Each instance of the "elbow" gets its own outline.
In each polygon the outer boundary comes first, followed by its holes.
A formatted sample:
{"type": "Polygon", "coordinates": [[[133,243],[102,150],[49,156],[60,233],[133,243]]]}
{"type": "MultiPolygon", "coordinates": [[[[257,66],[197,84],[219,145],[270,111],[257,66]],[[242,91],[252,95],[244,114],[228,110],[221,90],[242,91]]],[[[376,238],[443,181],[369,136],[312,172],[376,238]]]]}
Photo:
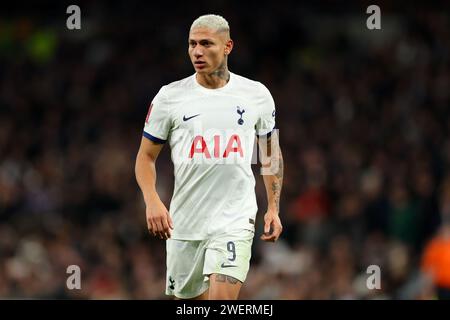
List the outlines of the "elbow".
{"type": "Polygon", "coordinates": [[[136,176],[138,175],[142,167],[155,164],[155,160],[151,155],[146,153],[141,150],[137,153],[137,154],[135,162],[135,172],[136,176]]]}
{"type": "Polygon", "coordinates": [[[138,181],[139,174],[139,170],[141,162],[142,161],[140,156],[140,152],[139,151],[136,157],[134,170],[135,174],[136,181],[137,179],[138,181]]]}
{"type": "Polygon", "coordinates": [[[137,154],[135,162],[135,175],[137,179],[138,177],[142,167],[147,163],[147,165],[150,161],[150,158],[147,156],[141,151],[140,150],[137,154]]]}

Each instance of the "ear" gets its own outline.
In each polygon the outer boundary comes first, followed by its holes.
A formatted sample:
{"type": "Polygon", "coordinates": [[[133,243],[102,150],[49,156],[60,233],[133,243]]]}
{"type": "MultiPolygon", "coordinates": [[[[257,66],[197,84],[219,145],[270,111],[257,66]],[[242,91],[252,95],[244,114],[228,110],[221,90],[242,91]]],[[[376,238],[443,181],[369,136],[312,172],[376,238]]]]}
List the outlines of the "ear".
{"type": "Polygon", "coordinates": [[[231,52],[233,48],[234,42],[233,44],[233,40],[229,39],[229,41],[228,39],[225,45],[225,55],[229,55],[231,52]]]}

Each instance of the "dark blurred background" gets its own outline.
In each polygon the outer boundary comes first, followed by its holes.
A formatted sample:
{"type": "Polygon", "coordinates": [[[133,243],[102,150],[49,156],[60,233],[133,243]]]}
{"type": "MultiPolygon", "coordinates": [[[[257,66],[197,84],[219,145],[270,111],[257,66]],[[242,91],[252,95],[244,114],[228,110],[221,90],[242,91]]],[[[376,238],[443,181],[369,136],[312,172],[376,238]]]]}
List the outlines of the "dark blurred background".
{"type": "MultiPolygon", "coordinates": [[[[14,3],[0,5],[0,298],[165,299],[165,243],[148,236],[143,200],[134,176],[134,166],[148,105],[161,86],[194,73],[187,54],[188,29],[193,20],[204,13],[222,14],[229,22],[235,47],[229,61],[230,71],[262,82],[270,89],[277,106],[277,120],[285,162],[285,182],[282,193],[281,216],[285,229],[281,241],[270,245],[259,240],[266,201],[262,178],[257,175],[258,217],[251,268],[240,298],[251,299],[444,299],[450,288],[450,163],[450,38],[449,7],[446,1],[416,3],[406,2],[312,1],[308,3],[265,1],[200,1],[190,2],[98,1],[14,3]],[[73,264],[81,266],[82,290],[66,289],[66,267],[73,264]],[[366,7],[374,3],[381,7],[381,30],[366,29],[366,7]],[[66,29],[66,8],[72,3],[81,7],[81,30],[66,29]],[[366,285],[368,265],[381,267],[381,290],[369,290],[366,285]]],[[[167,145],[157,163],[159,194],[168,206],[173,186],[173,170],[167,145]]]]}

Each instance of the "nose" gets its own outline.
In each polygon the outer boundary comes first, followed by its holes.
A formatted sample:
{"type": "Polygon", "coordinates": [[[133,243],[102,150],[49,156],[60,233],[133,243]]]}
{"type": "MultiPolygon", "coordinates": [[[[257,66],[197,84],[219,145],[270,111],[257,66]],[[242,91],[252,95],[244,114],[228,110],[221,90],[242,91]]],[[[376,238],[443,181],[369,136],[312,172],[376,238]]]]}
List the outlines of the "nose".
{"type": "Polygon", "coordinates": [[[193,54],[195,58],[199,58],[199,57],[203,56],[203,51],[200,47],[199,49],[199,46],[196,46],[194,49],[194,50],[193,54]]]}

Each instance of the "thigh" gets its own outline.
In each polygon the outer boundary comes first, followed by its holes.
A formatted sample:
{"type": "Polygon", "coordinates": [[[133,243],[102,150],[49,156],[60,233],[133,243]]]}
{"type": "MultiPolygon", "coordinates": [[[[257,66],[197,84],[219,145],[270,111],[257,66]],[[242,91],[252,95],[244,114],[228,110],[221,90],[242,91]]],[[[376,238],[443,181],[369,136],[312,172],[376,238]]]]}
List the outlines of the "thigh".
{"type": "Polygon", "coordinates": [[[212,274],[209,276],[210,286],[208,296],[208,300],[237,300],[239,296],[240,290],[242,286],[242,282],[235,278],[224,274],[212,274]]]}
{"type": "Polygon", "coordinates": [[[201,298],[202,294],[208,289],[208,285],[203,274],[203,270],[205,259],[206,241],[191,241],[168,239],[166,243],[167,253],[167,260],[166,295],[173,295],[177,298],[184,299],[201,298]]]}
{"type": "Polygon", "coordinates": [[[241,287],[246,278],[249,269],[251,254],[251,248],[253,240],[254,232],[249,230],[240,230],[211,239],[208,244],[206,250],[204,274],[208,276],[210,281],[209,297],[212,299],[237,299],[241,287]]]}

